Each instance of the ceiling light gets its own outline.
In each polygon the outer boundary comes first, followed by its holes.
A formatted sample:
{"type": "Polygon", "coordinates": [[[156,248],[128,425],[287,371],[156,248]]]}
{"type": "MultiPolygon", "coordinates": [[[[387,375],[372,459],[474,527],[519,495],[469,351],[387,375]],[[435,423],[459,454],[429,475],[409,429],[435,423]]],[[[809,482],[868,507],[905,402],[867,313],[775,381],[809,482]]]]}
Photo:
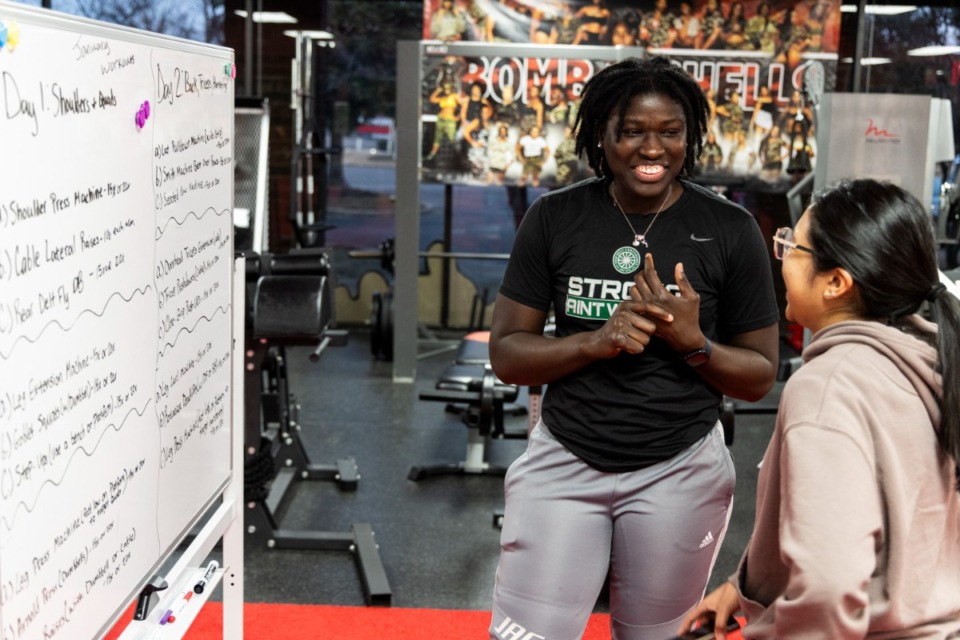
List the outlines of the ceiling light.
{"type": "Polygon", "coordinates": [[[309,38],[320,40],[331,40],[335,37],[329,32],[321,30],[285,30],[283,35],[296,38],[299,34],[309,38]]]}
{"type": "MultiPolygon", "coordinates": [[[[299,22],[296,18],[284,12],[253,12],[252,21],[259,23],[284,23],[291,24],[299,22]]],[[[247,19],[248,13],[244,10],[235,10],[235,14],[242,18],[247,19]]]]}
{"type": "Polygon", "coordinates": [[[931,56],[948,55],[960,53],[960,46],[938,45],[933,45],[910,50],[906,53],[911,56],[931,56]]]}
{"type": "MultiPolygon", "coordinates": [[[[888,64],[893,61],[889,58],[870,57],[861,58],[861,66],[871,66],[883,64],[888,64]]],[[[841,63],[852,64],[854,59],[851,57],[846,57],[839,60],[841,63]]]]}
{"type": "MultiPolygon", "coordinates": [[[[865,14],[882,15],[897,15],[914,11],[918,7],[913,5],[865,5],[865,14]]],[[[841,6],[841,12],[855,13],[859,8],[855,5],[845,4],[841,6]]]]}

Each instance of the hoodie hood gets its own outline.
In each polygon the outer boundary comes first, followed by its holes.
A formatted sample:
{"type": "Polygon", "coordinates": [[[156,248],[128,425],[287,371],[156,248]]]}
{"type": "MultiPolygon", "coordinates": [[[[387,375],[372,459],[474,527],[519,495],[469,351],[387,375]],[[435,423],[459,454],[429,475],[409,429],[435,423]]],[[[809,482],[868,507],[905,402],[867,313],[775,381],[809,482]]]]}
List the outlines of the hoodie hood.
{"type": "Polygon", "coordinates": [[[940,400],[942,396],[942,377],[936,372],[937,350],[931,345],[914,334],[925,334],[934,339],[937,333],[937,326],[917,315],[908,316],[906,323],[911,331],[873,321],[845,321],[830,325],[816,333],[802,353],[803,363],[810,362],[834,346],[855,343],[867,345],[885,356],[898,367],[916,390],[935,426],[940,424],[940,400]]]}

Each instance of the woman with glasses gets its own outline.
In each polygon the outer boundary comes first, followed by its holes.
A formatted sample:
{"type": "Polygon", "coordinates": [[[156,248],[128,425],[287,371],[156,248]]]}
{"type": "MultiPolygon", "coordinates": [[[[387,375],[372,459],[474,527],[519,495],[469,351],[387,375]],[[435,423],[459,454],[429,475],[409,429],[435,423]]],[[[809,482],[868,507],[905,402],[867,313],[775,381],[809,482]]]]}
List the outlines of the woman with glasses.
{"type": "Polygon", "coordinates": [[[774,238],[775,256],[783,261],[787,318],[809,329],[814,336],[803,352],[803,365],[789,379],[782,394],[775,430],[759,471],[755,528],[737,572],[688,615],[680,628],[685,633],[695,621],[722,620],[740,610],[748,620],[742,636],[749,639],[960,638],[960,382],[960,302],[940,281],[934,237],[928,212],[915,197],[893,184],[861,179],[844,182],[817,195],[794,229],[779,229],[774,238]],[[920,317],[925,308],[933,322],[920,317]]]}

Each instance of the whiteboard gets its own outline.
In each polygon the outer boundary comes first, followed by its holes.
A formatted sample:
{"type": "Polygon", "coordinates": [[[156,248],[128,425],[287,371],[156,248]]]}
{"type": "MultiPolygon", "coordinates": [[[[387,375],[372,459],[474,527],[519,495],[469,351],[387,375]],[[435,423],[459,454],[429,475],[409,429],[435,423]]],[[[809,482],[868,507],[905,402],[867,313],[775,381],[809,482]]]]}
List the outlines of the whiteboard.
{"type": "Polygon", "coordinates": [[[97,638],[135,598],[140,588],[220,494],[231,475],[233,207],[233,51],[0,2],[0,18],[9,40],[0,51],[0,500],[0,640],[97,638]]]}

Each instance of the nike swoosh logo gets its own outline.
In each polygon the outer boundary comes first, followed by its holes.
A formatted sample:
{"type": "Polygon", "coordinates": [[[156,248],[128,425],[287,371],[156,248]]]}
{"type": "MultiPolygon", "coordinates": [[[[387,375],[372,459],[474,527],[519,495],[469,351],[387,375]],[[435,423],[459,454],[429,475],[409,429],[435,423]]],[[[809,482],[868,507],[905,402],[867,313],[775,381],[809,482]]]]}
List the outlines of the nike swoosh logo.
{"type": "Polygon", "coordinates": [[[706,242],[711,241],[715,238],[702,238],[696,237],[695,233],[692,233],[690,237],[691,240],[698,242],[706,242]]]}

